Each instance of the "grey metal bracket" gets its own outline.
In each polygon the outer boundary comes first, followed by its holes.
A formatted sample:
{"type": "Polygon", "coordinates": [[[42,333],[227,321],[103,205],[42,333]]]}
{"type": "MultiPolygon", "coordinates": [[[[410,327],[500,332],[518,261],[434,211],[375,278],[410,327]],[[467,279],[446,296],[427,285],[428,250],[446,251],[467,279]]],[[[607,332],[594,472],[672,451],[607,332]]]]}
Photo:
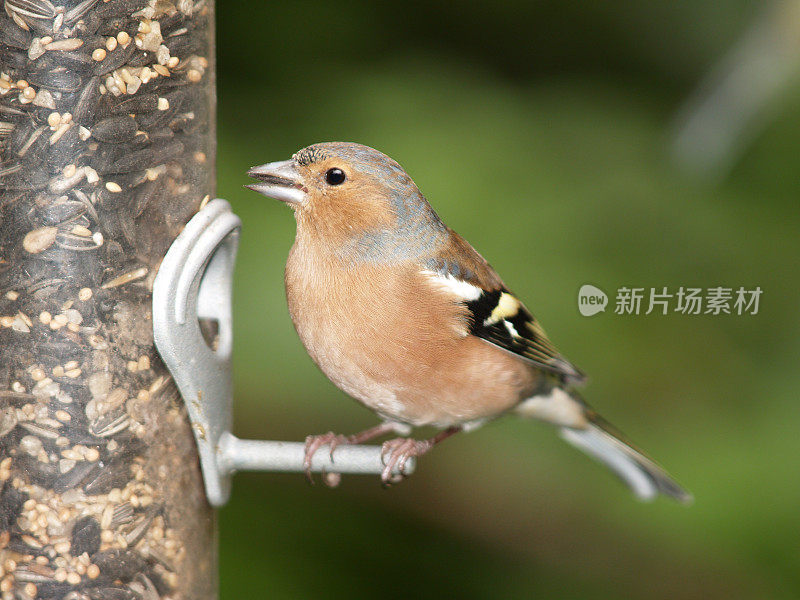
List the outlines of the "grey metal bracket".
{"type": "MultiPolygon", "coordinates": [[[[262,441],[237,439],[231,432],[233,391],[231,369],[232,337],[232,280],[241,222],[225,200],[216,199],[209,202],[190,220],[169,249],[155,278],[153,293],[153,320],[155,344],[184,399],[198,448],[208,501],[216,507],[225,504],[230,496],[230,475],[239,470],[302,472],[305,453],[303,442],[262,441]],[[212,319],[219,325],[215,350],[209,346],[201,332],[199,319],[212,319]]],[[[335,450],[335,463],[326,448],[321,448],[313,457],[311,471],[318,472],[361,474],[379,474],[384,467],[379,446],[342,446],[335,450]]],[[[415,467],[413,459],[408,461],[404,472],[409,475],[415,467]]]]}

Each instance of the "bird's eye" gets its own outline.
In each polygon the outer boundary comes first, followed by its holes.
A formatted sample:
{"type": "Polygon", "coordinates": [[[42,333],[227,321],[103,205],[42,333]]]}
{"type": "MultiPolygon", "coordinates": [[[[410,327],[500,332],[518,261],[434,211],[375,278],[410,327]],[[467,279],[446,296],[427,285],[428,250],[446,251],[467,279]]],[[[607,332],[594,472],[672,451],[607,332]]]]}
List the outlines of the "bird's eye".
{"type": "Polygon", "coordinates": [[[326,172],[325,177],[327,183],[331,185],[340,185],[345,181],[346,177],[344,171],[338,168],[331,168],[326,172]]]}

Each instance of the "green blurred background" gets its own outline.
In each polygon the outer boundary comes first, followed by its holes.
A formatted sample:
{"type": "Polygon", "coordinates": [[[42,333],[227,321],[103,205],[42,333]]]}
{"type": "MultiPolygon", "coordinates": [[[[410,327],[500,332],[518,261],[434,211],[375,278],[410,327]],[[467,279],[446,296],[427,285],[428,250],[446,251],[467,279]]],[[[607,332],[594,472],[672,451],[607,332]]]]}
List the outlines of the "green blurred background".
{"type": "MultiPolygon", "coordinates": [[[[797,365],[799,353],[800,86],[792,79],[774,96],[729,166],[712,177],[690,176],[675,167],[668,151],[674,115],[698,83],[759,18],[765,4],[738,0],[457,3],[434,1],[419,4],[359,2],[218,2],[219,165],[218,191],[245,221],[235,295],[236,431],[242,436],[300,440],[310,433],[358,431],[375,423],[374,416],[332,386],[306,356],[286,312],[282,276],[295,225],[288,209],[242,188],[248,166],[285,158],[316,141],[358,141],[385,151],[405,167],[445,221],[472,242],[535,312],[558,347],[592,378],[584,396],[668,469],[697,497],[689,508],[668,501],[640,504],[611,475],[536,423],[505,419],[448,441],[420,462],[416,475],[387,491],[374,478],[345,477],[337,490],[308,485],[301,475],[238,475],[231,503],[220,513],[222,598],[637,598],[800,598],[797,365]],[[575,295],[583,283],[592,283],[612,294],[621,286],[761,287],[764,291],[758,316],[615,315],[579,316],[575,295]]],[[[800,24],[782,21],[795,36],[800,24]]]]}

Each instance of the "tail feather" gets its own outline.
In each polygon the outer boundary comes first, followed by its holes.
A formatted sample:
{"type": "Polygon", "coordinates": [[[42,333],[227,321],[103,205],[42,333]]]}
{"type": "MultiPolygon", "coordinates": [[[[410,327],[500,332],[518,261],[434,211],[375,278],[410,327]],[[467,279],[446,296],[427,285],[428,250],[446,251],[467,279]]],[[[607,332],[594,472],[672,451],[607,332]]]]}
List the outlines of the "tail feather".
{"type": "Polygon", "coordinates": [[[651,500],[661,493],[684,503],[691,502],[692,496],[677,483],[660,467],[651,460],[622,440],[611,428],[595,415],[591,415],[592,421],[584,428],[561,427],[562,438],[607,466],[627,484],[640,500],[651,500]]]}

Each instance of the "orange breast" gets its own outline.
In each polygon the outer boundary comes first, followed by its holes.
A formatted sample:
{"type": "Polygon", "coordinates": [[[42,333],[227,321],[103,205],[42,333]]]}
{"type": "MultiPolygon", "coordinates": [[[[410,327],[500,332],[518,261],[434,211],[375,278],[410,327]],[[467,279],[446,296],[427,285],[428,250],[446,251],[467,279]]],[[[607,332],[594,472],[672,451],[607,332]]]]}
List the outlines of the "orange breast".
{"type": "Polygon", "coordinates": [[[447,426],[492,417],[507,410],[532,393],[538,380],[537,372],[520,359],[466,333],[465,315],[455,295],[430,284],[414,264],[391,268],[369,265],[347,266],[332,257],[313,255],[300,244],[295,244],[287,262],[286,285],[290,313],[301,340],[314,361],[333,383],[384,418],[417,425],[447,426]]]}

